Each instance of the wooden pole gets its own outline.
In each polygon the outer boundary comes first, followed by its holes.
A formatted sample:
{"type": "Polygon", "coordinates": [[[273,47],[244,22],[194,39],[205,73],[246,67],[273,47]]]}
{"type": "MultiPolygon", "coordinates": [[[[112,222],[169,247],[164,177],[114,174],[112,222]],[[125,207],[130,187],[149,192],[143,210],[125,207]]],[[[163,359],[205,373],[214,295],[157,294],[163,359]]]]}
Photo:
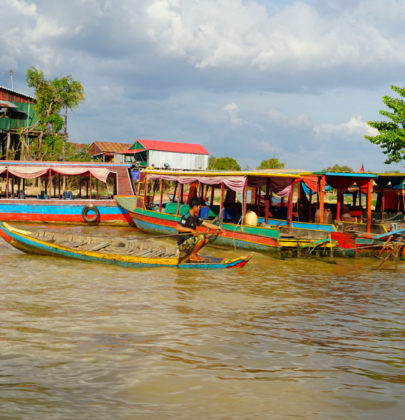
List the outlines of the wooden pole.
{"type": "Polygon", "coordinates": [[[293,200],[294,189],[295,185],[295,181],[293,181],[291,185],[291,189],[288,198],[287,219],[289,231],[291,231],[292,226],[293,200]]]}
{"type": "Polygon", "coordinates": [[[52,179],[51,170],[49,170],[48,182],[49,182],[48,188],[48,192],[49,196],[48,198],[51,199],[52,195],[52,179]]]}
{"type": "Polygon", "coordinates": [[[320,179],[319,201],[319,211],[320,221],[319,223],[323,224],[324,222],[324,200],[325,194],[324,189],[325,191],[325,186],[326,182],[325,175],[322,175],[320,179]]]}
{"type": "Polygon", "coordinates": [[[159,212],[162,212],[163,202],[163,195],[164,185],[164,181],[162,178],[160,181],[160,197],[159,212]]]}
{"type": "Polygon", "coordinates": [[[8,200],[9,196],[9,172],[7,168],[6,173],[6,197],[8,200]]]}
{"type": "Polygon", "coordinates": [[[211,193],[210,206],[213,206],[214,201],[215,187],[213,186],[211,186],[211,193]]]}
{"type": "Polygon", "coordinates": [[[309,196],[309,205],[308,218],[308,222],[311,222],[312,220],[312,213],[311,215],[312,209],[312,189],[310,189],[309,196]]]}
{"type": "Polygon", "coordinates": [[[180,203],[182,194],[181,188],[179,188],[177,187],[178,192],[177,203],[176,215],[178,216],[179,214],[180,203]]]}
{"type": "Polygon", "coordinates": [[[340,213],[341,207],[342,191],[343,190],[339,189],[337,191],[337,204],[336,217],[336,221],[340,221],[340,213]]]}
{"type": "Polygon", "coordinates": [[[370,179],[367,190],[367,233],[370,233],[371,229],[371,207],[372,197],[373,181],[374,180],[370,179]]]}
{"type": "Polygon", "coordinates": [[[267,178],[266,183],[265,203],[265,222],[267,225],[269,218],[270,198],[269,196],[270,188],[270,180],[271,179],[267,178]]]}
{"type": "Polygon", "coordinates": [[[90,195],[90,199],[92,199],[92,176],[90,172],[89,177],[89,183],[90,195]]]}
{"type": "Polygon", "coordinates": [[[245,183],[243,191],[243,201],[242,206],[243,204],[242,217],[242,224],[245,224],[245,220],[247,209],[247,197],[248,181],[247,176],[245,182],[245,183]]]}
{"type": "Polygon", "coordinates": [[[381,207],[382,217],[382,221],[384,221],[385,215],[385,197],[384,190],[382,187],[381,194],[382,192],[381,201],[381,207]]]}
{"type": "Polygon", "coordinates": [[[220,213],[219,213],[221,221],[223,218],[223,212],[224,192],[225,187],[224,183],[221,183],[221,190],[220,207],[220,213]]]}

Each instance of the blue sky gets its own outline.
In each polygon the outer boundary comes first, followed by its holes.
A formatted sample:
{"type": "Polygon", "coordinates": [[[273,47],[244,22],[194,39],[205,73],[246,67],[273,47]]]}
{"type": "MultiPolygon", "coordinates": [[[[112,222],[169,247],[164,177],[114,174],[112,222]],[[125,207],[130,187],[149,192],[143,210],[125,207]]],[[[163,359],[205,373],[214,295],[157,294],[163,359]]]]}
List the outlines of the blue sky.
{"type": "Polygon", "coordinates": [[[48,78],[70,74],[84,85],[86,100],[70,117],[68,130],[72,141],[87,143],[97,140],[131,142],[138,138],[202,143],[213,156],[232,156],[244,167],[256,168],[264,158],[276,157],[290,167],[319,170],[336,163],[358,169],[363,162],[369,171],[404,170],[403,165],[385,165],[381,150],[364,139],[364,134],[372,132],[366,121],[380,118],[379,110],[384,108],[382,95],[391,94],[390,84],[405,85],[405,0],[304,0],[71,0],[67,2],[51,0],[9,0],[2,5],[0,44],[0,85],[10,87],[8,69],[14,69],[14,90],[31,93],[25,86],[25,72],[31,64],[42,69],[48,78]]]}

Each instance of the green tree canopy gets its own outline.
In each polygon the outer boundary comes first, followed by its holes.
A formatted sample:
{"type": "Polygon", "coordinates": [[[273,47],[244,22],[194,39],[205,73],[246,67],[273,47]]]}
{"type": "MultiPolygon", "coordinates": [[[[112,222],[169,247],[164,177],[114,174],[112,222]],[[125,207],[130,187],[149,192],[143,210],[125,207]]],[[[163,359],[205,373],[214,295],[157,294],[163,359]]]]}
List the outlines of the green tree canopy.
{"type": "MultiPolygon", "coordinates": [[[[405,159],[405,103],[404,99],[387,96],[383,96],[383,101],[390,110],[380,110],[380,114],[386,117],[389,121],[369,121],[368,124],[379,131],[378,135],[372,136],[366,135],[365,138],[371,142],[380,146],[387,157],[385,163],[399,162],[405,159]]],[[[392,84],[391,89],[399,94],[403,98],[405,98],[405,87],[401,88],[392,84]]]]}
{"type": "Polygon", "coordinates": [[[240,166],[237,161],[233,158],[229,157],[221,157],[217,158],[213,156],[210,156],[209,159],[208,165],[208,169],[213,170],[222,170],[239,171],[241,170],[240,166]]]}
{"type": "Polygon", "coordinates": [[[333,166],[329,166],[328,168],[324,169],[323,170],[323,171],[330,172],[354,172],[353,169],[348,166],[344,165],[343,166],[336,164],[333,166]]]}
{"type": "Polygon", "coordinates": [[[257,169],[280,169],[285,167],[285,163],[281,162],[276,158],[275,159],[274,157],[267,160],[263,160],[257,169]]]}
{"type": "Polygon", "coordinates": [[[37,122],[32,126],[22,130],[20,138],[22,143],[27,149],[30,156],[37,160],[54,159],[65,155],[65,150],[67,135],[62,135],[61,131],[66,123],[66,117],[63,119],[59,112],[64,108],[72,110],[78,107],[80,103],[84,100],[83,86],[79,82],[74,80],[70,75],[60,78],[50,79],[46,79],[43,72],[34,67],[30,67],[27,71],[26,76],[27,85],[35,89],[37,122]],[[34,131],[39,133],[37,139],[28,146],[24,140],[25,135],[34,131]]]}

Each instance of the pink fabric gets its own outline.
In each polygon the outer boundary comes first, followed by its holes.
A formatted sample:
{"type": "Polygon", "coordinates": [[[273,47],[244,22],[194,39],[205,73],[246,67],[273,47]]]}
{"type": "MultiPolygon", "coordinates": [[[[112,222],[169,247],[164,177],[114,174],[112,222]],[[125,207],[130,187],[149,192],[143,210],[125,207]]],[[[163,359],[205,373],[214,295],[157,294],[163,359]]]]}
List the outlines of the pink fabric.
{"type": "Polygon", "coordinates": [[[244,176],[222,177],[188,176],[183,176],[163,175],[153,174],[148,174],[148,180],[153,180],[160,179],[172,181],[176,181],[182,184],[191,184],[195,182],[199,182],[203,184],[216,186],[219,187],[223,183],[230,189],[237,192],[242,193],[245,185],[246,177],[244,176]]]}
{"type": "Polygon", "coordinates": [[[91,175],[103,182],[106,183],[108,175],[112,172],[106,168],[88,168],[84,167],[80,168],[66,167],[40,166],[4,165],[0,165],[0,175],[4,174],[8,170],[9,174],[13,175],[20,178],[29,179],[41,177],[45,176],[49,176],[49,171],[51,171],[51,175],[59,174],[61,175],[72,176],[76,175],[87,176],[91,175]]]}
{"type": "MultiPolygon", "coordinates": [[[[222,176],[211,177],[203,176],[178,176],[170,175],[148,174],[148,180],[152,180],[161,179],[171,181],[176,181],[182,184],[191,184],[195,182],[199,182],[203,184],[220,187],[221,183],[230,189],[238,193],[242,194],[243,192],[247,177],[245,176],[222,176]]],[[[294,179],[291,178],[279,177],[270,178],[266,177],[252,177],[248,179],[248,186],[255,187],[261,187],[267,184],[267,179],[270,179],[270,187],[273,192],[281,197],[288,196],[291,190],[291,185],[294,179]]]]}

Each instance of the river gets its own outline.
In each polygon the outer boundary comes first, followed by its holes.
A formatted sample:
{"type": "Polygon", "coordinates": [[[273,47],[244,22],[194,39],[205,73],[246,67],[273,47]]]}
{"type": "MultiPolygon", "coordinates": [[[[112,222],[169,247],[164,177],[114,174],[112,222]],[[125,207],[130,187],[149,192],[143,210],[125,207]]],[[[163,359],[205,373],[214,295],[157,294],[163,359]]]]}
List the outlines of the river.
{"type": "MultiPolygon", "coordinates": [[[[384,270],[376,270],[378,259],[339,259],[335,260],[297,259],[281,260],[257,253],[243,269],[209,271],[166,269],[130,269],[48,257],[25,255],[2,242],[0,246],[1,287],[0,310],[0,419],[192,419],[362,419],[405,418],[405,263],[395,273],[387,263],[384,270]]],[[[131,228],[70,228],[88,234],[114,236],[144,236],[131,228]]],[[[239,250],[212,248],[205,253],[228,256],[244,253],[239,250]]]]}

